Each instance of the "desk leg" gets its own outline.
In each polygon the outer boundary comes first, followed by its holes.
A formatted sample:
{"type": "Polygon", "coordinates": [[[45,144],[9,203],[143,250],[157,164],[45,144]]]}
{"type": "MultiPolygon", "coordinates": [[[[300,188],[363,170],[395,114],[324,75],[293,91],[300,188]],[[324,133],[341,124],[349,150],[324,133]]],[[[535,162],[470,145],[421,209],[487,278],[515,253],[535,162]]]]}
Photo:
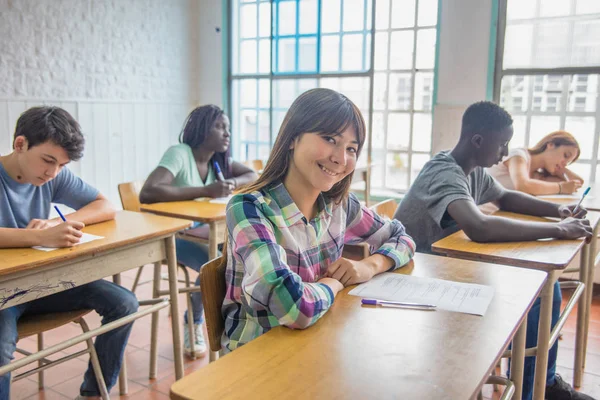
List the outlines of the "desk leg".
{"type": "MultiPolygon", "coordinates": [[[[152,379],[156,379],[157,373],[157,343],[158,337],[159,311],[152,313],[151,320],[151,340],[150,355],[149,378],[152,379]]],[[[160,297],[160,292],[161,272],[162,262],[155,262],[153,270],[153,292],[152,296],[155,300],[160,297]]]]}
{"type": "Polygon", "coordinates": [[[173,347],[176,379],[178,380],[183,377],[183,356],[180,332],[180,327],[178,303],[178,286],[177,265],[175,245],[175,239],[173,235],[165,239],[165,245],[167,258],[169,281],[171,312],[171,320],[173,340],[173,347]]]}
{"type": "Polygon", "coordinates": [[[209,225],[209,260],[213,260],[213,259],[217,258],[218,254],[218,227],[216,222],[210,222],[209,225]]]}
{"type": "Polygon", "coordinates": [[[589,280],[589,270],[590,246],[586,244],[582,249],[580,255],[580,280],[585,284],[584,292],[579,301],[577,312],[576,337],[575,340],[575,350],[574,371],[573,384],[576,388],[581,386],[585,353],[585,337],[587,336],[586,323],[589,313],[587,300],[588,302],[589,280]]]}
{"type": "Polygon", "coordinates": [[[527,320],[527,313],[524,318],[513,339],[512,346],[511,369],[511,374],[510,378],[515,386],[515,392],[513,396],[514,399],[522,399],[523,376],[526,342],[527,320]]]}
{"type": "Polygon", "coordinates": [[[538,329],[538,336],[536,358],[533,400],[543,400],[545,396],[545,390],[547,375],[547,371],[549,344],[551,329],[551,320],[553,293],[554,285],[556,278],[556,273],[550,272],[542,290],[540,295],[541,299],[540,318],[538,329]]]}
{"type": "MultiPolygon", "coordinates": [[[[127,369],[126,362],[126,358],[127,357],[123,356],[122,364],[119,376],[119,395],[126,395],[128,391],[127,369]]],[[[121,275],[116,273],[113,277],[113,282],[118,285],[121,285],[121,275]]]]}
{"type": "Polygon", "coordinates": [[[588,264],[588,279],[587,281],[589,284],[587,289],[589,289],[588,294],[588,298],[586,302],[586,318],[584,339],[583,350],[583,360],[582,367],[585,368],[586,359],[587,351],[587,346],[589,330],[589,325],[591,312],[591,308],[593,297],[593,290],[595,271],[595,263],[597,250],[597,242],[598,236],[600,229],[600,222],[594,228],[592,239],[590,246],[590,252],[588,256],[589,261],[588,264]]]}

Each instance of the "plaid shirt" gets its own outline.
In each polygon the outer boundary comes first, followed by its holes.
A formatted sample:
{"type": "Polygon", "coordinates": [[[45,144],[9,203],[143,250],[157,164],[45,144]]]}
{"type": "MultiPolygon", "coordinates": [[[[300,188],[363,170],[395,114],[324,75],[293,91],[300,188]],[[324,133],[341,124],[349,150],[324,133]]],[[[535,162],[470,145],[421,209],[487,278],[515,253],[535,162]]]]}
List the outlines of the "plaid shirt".
{"type": "Polygon", "coordinates": [[[279,325],[300,329],[313,325],[332,305],[334,297],[330,287],[316,282],[324,276],[329,265],[341,257],[344,244],[368,243],[375,252],[393,259],[395,269],[408,263],[415,252],[415,244],[398,220],[385,220],[361,205],[354,195],[350,194],[348,200],[337,205],[327,201],[321,194],[318,199],[318,214],[313,220],[307,221],[294,202],[283,184],[279,183],[261,191],[234,196],[228,204],[226,216],[228,235],[226,278],[227,291],[222,308],[225,326],[222,342],[225,351],[231,351],[279,325]]]}

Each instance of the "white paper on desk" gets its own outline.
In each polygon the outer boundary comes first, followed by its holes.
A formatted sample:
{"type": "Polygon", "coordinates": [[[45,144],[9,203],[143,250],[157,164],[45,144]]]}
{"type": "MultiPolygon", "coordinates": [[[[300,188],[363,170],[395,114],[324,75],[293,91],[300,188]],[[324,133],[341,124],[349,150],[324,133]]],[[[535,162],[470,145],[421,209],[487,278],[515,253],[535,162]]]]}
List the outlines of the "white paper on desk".
{"type": "Polygon", "coordinates": [[[209,203],[218,204],[226,204],[230,201],[233,196],[232,195],[227,197],[215,198],[204,197],[193,199],[196,201],[208,201],[209,203]]]}
{"type": "MultiPolygon", "coordinates": [[[[83,233],[83,235],[80,239],[79,243],[75,244],[78,245],[86,243],[100,239],[102,239],[105,237],[90,234],[86,233],[83,233]]],[[[33,248],[38,250],[47,251],[45,252],[57,250],[58,248],[47,247],[41,246],[34,246],[33,248]]]]}
{"type": "MultiPolygon", "coordinates": [[[[582,196],[582,194],[576,195],[578,194],[556,194],[554,195],[543,195],[537,196],[538,198],[545,199],[565,199],[580,200],[582,196]]],[[[595,197],[588,195],[587,195],[585,199],[592,199],[595,197]]]]}
{"type": "Polygon", "coordinates": [[[435,304],[439,309],[483,316],[487,309],[494,295],[494,288],[489,286],[457,282],[438,279],[412,276],[393,273],[382,273],[369,281],[361,284],[348,293],[352,295],[379,300],[406,302],[412,302],[422,304],[435,304]]]}

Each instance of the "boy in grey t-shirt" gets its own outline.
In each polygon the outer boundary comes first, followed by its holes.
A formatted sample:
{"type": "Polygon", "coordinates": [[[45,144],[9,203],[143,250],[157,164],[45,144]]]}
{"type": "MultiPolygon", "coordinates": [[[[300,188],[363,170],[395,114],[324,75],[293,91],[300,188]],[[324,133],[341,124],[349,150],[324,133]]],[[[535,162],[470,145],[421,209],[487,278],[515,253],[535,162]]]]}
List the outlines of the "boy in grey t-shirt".
{"type": "MultiPolygon", "coordinates": [[[[0,158],[0,248],[41,246],[54,247],[69,247],[79,242],[84,224],[93,224],[114,218],[115,210],[108,200],[95,189],[64,168],[70,161],[82,158],[84,139],[78,123],[64,110],[57,107],[34,107],[24,112],[17,121],[13,144],[13,152],[0,158]],[[66,223],[59,219],[48,219],[51,203],[65,204],[77,211],[66,216],[66,223]]],[[[0,366],[11,363],[17,340],[17,321],[24,315],[89,309],[93,309],[101,314],[103,325],[138,311],[138,303],[135,295],[126,289],[105,280],[99,280],[61,292],[0,310],[0,366]]],[[[133,324],[128,324],[98,336],[94,342],[108,392],[117,381],[125,348],[133,324]]],[[[79,394],[84,397],[100,396],[101,392],[92,368],[88,365],[79,394]]],[[[10,400],[10,374],[0,375],[0,400],[10,400]]]]}
{"type": "MultiPolygon", "coordinates": [[[[581,237],[591,238],[592,230],[588,220],[577,219],[585,216],[586,210],[581,210],[575,215],[571,215],[576,205],[566,206],[543,201],[523,193],[504,189],[482,169],[497,164],[507,153],[508,144],[513,135],[512,118],[505,110],[491,102],[479,102],[468,107],[463,116],[460,140],[451,152],[439,152],[426,164],[398,208],[394,218],[401,220],[417,245],[417,251],[431,253],[431,244],[461,228],[471,240],[479,242],[524,241],[546,238],[574,239],[581,237]],[[559,223],[540,223],[520,221],[483,214],[476,206],[494,201],[500,209],[524,214],[566,218],[559,223]]],[[[546,399],[572,399],[591,400],[590,396],[575,391],[555,372],[558,343],[549,350],[546,390],[546,399]]],[[[528,314],[526,344],[527,348],[537,346],[537,334],[540,312],[540,299],[538,298],[528,314]]],[[[527,357],[525,361],[522,399],[532,399],[535,365],[535,357],[527,357]]],[[[560,314],[561,292],[557,282],[554,288],[552,327],[556,324],[560,314]]]]}

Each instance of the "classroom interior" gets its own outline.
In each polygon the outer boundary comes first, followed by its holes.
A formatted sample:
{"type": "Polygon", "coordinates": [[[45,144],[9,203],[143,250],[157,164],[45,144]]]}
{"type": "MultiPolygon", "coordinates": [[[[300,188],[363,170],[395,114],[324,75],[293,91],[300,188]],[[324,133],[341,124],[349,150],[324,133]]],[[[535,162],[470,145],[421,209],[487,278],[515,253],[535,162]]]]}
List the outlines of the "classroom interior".
{"type": "MultiPolygon", "coordinates": [[[[69,165],[70,170],[103,193],[119,209],[126,209],[119,184],[144,181],[170,146],[177,143],[186,116],[197,105],[214,104],[224,109],[231,121],[231,156],[237,161],[266,163],[283,118],[294,99],[307,90],[318,87],[332,88],[346,95],[360,108],[368,127],[368,139],[359,161],[353,191],[369,206],[391,198],[398,204],[425,164],[437,152],[451,148],[459,138],[462,114],[470,104],[483,100],[495,101],[510,112],[515,122],[511,147],[531,146],[547,133],[561,129],[573,133],[583,152],[571,168],[593,186],[600,178],[600,0],[55,0],[0,0],[0,155],[11,153],[15,122],[26,109],[40,104],[62,106],[80,123],[86,139],[84,158],[69,165]]],[[[136,320],[126,350],[127,394],[119,394],[119,384],[111,390],[111,399],[169,399],[176,376],[170,308],[158,310],[157,375],[150,380],[147,372],[151,357],[150,316],[136,320]]],[[[89,358],[86,353],[45,372],[43,391],[35,374],[12,384],[11,399],[75,399],[89,358]]],[[[579,390],[600,399],[600,291],[593,283],[588,290],[591,302],[585,368],[579,390]]],[[[569,382],[573,380],[578,305],[574,307],[559,338],[558,372],[569,382]]],[[[121,274],[121,284],[130,290],[134,284],[139,299],[153,298],[153,270],[150,264],[140,272],[137,264],[121,274]]],[[[45,333],[44,346],[51,346],[82,332],[76,324],[68,324],[45,333]]],[[[209,366],[209,355],[198,359],[182,358],[185,377],[209,366]]],[[[500,399],[504,391],[485,383],[480,394],[485,399],[500,399]]],[[[38,349],[35,336],[21,340],[18,346],[33,353],[38,349]]],[[[82,342],[50,357],[68,356],[86,348],[82,342]]],[[[93,313],[85,317],[91,327],[100,326],[100,317],[93,313]]],[[[188,296],[179,293],[179,311],[182,316],[188,296]]],[[[496,372],[505,374],[509,362],[504,358],[496,372]]],[[[568,268],[578,267],[580,258],[577,253],[568,268]]],[[[567,305],[570,289],[564,289],[563,307],[567,305]]],[[[594,283],[600,283],[600,273],[590,273],[594,283]]],[[[560,278],[578,279],[578,271],[560,278]]]]}

